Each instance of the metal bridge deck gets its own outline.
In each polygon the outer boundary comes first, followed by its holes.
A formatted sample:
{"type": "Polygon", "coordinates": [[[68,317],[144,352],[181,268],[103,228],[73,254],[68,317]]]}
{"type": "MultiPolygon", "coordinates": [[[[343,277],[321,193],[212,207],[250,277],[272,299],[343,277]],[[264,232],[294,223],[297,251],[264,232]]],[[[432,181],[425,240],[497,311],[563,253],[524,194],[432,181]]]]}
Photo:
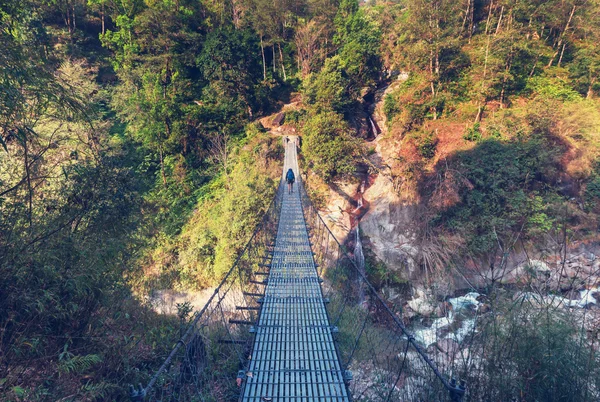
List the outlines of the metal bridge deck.
{"type": "MultiPolygon", "coordinates": [[[[344,402],[349,401],[343,373],[338,358],[311,249],[298,189],[295,183],[293,193],[289,195],[286,187],[283,200],[276,241],[258,324],[244,389],[240,399],[244,402],[307,402],[311,401],[326,402],[344,402]]],[[[299,178],[294,138],[286,146],[284,173],[291,167],[299,178]]]]}

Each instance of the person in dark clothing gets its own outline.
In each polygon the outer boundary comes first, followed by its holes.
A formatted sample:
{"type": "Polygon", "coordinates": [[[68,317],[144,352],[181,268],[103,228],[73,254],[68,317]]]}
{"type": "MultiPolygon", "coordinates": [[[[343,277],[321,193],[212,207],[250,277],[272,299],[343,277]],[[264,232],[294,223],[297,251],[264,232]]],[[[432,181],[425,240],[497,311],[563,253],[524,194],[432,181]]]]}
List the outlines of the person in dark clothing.
{"type": "Polygon", "coordinates": [[[290,167],[287,172],[286,175],[286,180],[288,184],[288,192],[289,194],[293,193],[293,184],[295,180],[295,176],[293,171],[290,167]]]}

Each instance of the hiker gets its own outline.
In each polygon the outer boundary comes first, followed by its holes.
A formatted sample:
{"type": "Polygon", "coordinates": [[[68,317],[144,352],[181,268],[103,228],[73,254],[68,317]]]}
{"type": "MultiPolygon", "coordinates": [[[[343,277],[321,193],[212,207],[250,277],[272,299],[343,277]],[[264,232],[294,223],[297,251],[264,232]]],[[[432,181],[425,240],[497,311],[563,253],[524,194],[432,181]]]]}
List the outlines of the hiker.
{"type": "Polygon", "coordinates": [[[288,184],[288,194],[294,193],[293,192],[293,184],[295,180],[295,176],[293,171],[291,168],[287,170],[286,176],[286,180],[288,184]]]}

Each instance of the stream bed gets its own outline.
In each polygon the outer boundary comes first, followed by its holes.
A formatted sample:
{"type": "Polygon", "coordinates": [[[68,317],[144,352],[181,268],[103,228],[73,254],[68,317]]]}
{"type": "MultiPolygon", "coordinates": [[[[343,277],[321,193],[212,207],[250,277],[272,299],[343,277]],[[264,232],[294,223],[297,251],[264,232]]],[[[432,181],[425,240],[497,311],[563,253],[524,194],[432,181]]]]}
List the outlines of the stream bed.
{"type": "MultiPolygon", "coordinates": [[[[476,330],[476,322],[479,308],[482,303],[478,300],[482,295],[476,292],[470,292],[462,296],[450,298],[446,300],[452,307],[444,317],[435,318],[431,320],[424,319],[420,322],[416,322],[411,326],[415,339],[427,347],[443,339],[451,339],[460,344],[476,330]]],[[[600,288],[596,287],[579,291],[579,297],[575,299],[569,299],[559,295],[549,294],[545,295],[529,292],[517,293],[515,297],[550,306],[582,309],[600,303],[600,288]]]]}

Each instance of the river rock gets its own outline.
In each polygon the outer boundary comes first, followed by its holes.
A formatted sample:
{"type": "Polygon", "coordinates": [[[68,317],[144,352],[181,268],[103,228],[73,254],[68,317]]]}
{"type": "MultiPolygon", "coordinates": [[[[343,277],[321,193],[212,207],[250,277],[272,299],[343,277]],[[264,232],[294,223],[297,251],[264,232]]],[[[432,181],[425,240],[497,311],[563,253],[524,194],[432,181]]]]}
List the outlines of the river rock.
{"type": "Polygon", "coordinates": [[[435,315],[438,317],[443,317],[447,316],[448,312],[452,310],[453,309],[452,305],[449,302],[445,301],[438,304],[435,310],[435,315]]]}
{"type": "Polygon", "coordinates": [[[438,341],[436,343],[437,348],[443,353],[450,356],[454,356],[455,355],[459,352],[460,346],[455,340],[449,338],[445,338],[438,341]]]}
{"type": "Polygon", "coordinates": [[[386,286],[382,288],[382,292],[385,297],[388,301],[392,302],[399,298],[400,294],[397,290],[390,286],[386,286]]]}
{"type": "Polygon", "coordinates": [[[482,314],[489,312],[491,310],[491,306],[490,305],[486,303],[483,303],[478,306],[478,312],[482,314]]]}
{"type": "Polygon", "coordinates": [[[581,265],[577,263],[569,263],[571,264],[566,264],[563,270],[562,271],[563,275],[571,279],[580,277],[584,274],[583,269],[581,265]]]}
{"type": "Polygon", "coordinates": [[[546,281],[551,274],[551,269],[546,263],[540,260],[530,260],[516,266],[515,268],[506,270],[500,278],[499,282],[503,284],[522,284],[529,283],[533,281],[540,282],[546,281]]]}
{"type": "Polygon", "coordinates": [[[409,301],[408,302],[408,307],[418,314],[427,317],[431,316],[434,312],[436,308],[435,300],[432,299],[426,292],[421,289],[416,289],[416,297],[409,301]]]}

